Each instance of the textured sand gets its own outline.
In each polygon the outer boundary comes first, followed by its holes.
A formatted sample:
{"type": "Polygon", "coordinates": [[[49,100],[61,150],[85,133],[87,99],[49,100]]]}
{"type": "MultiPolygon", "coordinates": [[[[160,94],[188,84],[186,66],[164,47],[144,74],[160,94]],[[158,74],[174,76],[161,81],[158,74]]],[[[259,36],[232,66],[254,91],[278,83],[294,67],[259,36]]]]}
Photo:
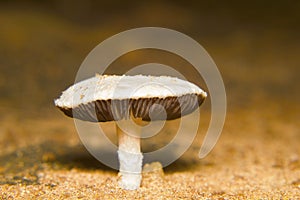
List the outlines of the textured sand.
{"type": "MultiPolygon", "coordinates": [[[[1,121],[1,153],[0,162],[1,166],[0,187],[2,199],[101,199],[232,199],[295,199],[300,198],[300,165],[299,126],[289,122],[284,119],[278,120],[278,116],[258,113],[250,110],[246,116],[241,110],[237,118],[234,113],[227,116],[227,122],[222,136],[216,147],[210,155],[203,160],[199,160],[197,156],[201,138],[201,130],[192,147],[177,161],[164,169],[144,173],[141,189],[134,191],[126,191],[119,188],[117,184],[117,171],[112,170],[100,164],[88,154],[81,145],[73,126],[73,121],[61,115],[44,120],[19,120],[12,116],[1,121]],[[21,127],[14,125],[24,123],[21,127]]],[[[171,131],[176,121],[169,124],[171,131]]],[[[271,112],[264,109],[266,113],[271,112]]]]}

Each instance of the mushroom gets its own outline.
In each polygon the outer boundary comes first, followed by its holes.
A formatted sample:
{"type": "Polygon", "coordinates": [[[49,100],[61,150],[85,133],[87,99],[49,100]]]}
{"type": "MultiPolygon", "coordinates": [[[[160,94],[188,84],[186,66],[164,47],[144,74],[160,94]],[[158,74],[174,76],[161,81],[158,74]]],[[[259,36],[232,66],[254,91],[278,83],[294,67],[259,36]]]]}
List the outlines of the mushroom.
{"type": "Polygon", "coordinates": [[[67,116],[90,122],[99,122],[116,121],[117,127],[118,145],[118,153],[120,177],[119,184],[123,189],[134,190],[140,188],[141,179],[142,161],[143,157],[140,146],[141,126],[145,122],[155,120],[169,120],[179,118],[192,112],[198,108],[203,102],[207,95],[204,91],[194,84],[174,77],[164,76],[153,76],[137,75],[133,76],[101,75],[96,74],[96,76],[77,83],[65,90],[59,98],[55,100],[55,105],[67,116]],[[131,119],[136,123],[133,127],[131,119]],[[122,128],[118,126],[118,123],[122,124],[122,128]]]}

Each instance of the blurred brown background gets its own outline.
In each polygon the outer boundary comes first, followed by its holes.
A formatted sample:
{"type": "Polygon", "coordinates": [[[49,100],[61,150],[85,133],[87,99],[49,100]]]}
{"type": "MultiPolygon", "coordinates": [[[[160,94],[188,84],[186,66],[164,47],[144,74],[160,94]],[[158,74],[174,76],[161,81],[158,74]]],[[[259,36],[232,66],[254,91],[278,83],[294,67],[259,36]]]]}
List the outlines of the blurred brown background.
{"type": "MultiPolygon", "coordinates": [[[[219,1],[148,1],[131,1],[127,2],[119,1],[62,1],[0,1],[0,58],[1,73],[0,77],[1,109],[9,109],[37,111],[42,108],[53,106],[53,99],[57,97],[63,89],[73,83],[75,75],[81,63],[87,54],[99,43],[110,36],[128,29],[146,26],[154,26],[170,28],[180,31],[190,36],[203,45],[215,61],[224,79],[227,91],[229,107],[233,107],[247,104],[257,98],[265,100],[262,104],[278,101],[282,107],[289,106],[291,102],[298,102],[299,74],[299,50],[300,46],[299,29],[300,16],[299,12],[300,6],[299,1],[267,1],[263,2],[257,1],[246,2],[234,1],[225,2],[219,1]]],[[[154,60],[169,64],[173,58],[163,60],[153,55],[154,60]]],[[[152,61],[145,52],[144,57],[145,61],[152,61]]],[[[116,67],[122,68],[126,60],[116,67]]],[[[129,61],[133,64],[141,61],[129,61]]]]}
{"type": "MultiPolygon", "coordinates": [[[[122,31],[138,27],[153,26],[175,29],[195,39],[207,50],[218,66],[223,78],[227,92],[228,108],[227,117],[222,137],[212,154],[198,166],[204,171],[213,168],[222,179],[227,180],[225,169],[235,169],[235,173],[248,167],[250,172],[244,176],[255,178],[254,186],[270,193],[274,188],[270,187],[274,182],[264,182],[264,176],[271,177],[277,169],[287,170],[286,177],[296,177],[286,181],[287,188],[280,185],[274,191],[297,189],[300,185],[300,152],[299,148],[300,90],[300,36],[300,1],[294,1],[180,1],[176,0],[150,1],[107,1],[85,0],[76,1],[68,0],[41,1],[35,0],[23,1],[11,0],[1,0],[0,5],[0,150],[1,184],[24,182],[22,178],[25,173],[29,181],[36,181],[35,171],[44,168],[32,163],[48,162],[76,167],[83,165],[85,169],[98,166],[97,162],[90,163],[92,158],[86,158],[86,154],[72,157],[68,148],[80,144],[72,121],[64,116],[54,107],[53,100],[59,96],[61,92],[74,82],[76,73],[81,63],[90,51],[103,40],[122,31]],[[259,166],[263,170],[258,175],[252,172],[253,166],[259,166]],[[288,168],[291,161],[293,168],[288,168]],[[65,150],[56,151],[60,147],[65,150]],[[21,175],[15,178],[19,171],[21,175]],[[270,186],[269,190],[263,186],[270,186]]],[[[122,73],[132,66],[149,62],[158,62],[176,67],[192,81],[206,88],[199,78],[184,70],[188,64],[174,55],[159,51],[144,50],[125,55],[114,63],[106,73],[122,73]]],[[[203,107],[203,125],[207,127],[209,119],[209,101],[203,107]]],[[[197,140],[194,162],[199,164],[197,153],[201,143],[197,140]]],[[[185,163],[178,162],[172,170],[176,171],[178,165],[183,165],[184,172],[185,163]]],[[[232,189],[228,189],[223,189],[225,194],[232,189]]]]}

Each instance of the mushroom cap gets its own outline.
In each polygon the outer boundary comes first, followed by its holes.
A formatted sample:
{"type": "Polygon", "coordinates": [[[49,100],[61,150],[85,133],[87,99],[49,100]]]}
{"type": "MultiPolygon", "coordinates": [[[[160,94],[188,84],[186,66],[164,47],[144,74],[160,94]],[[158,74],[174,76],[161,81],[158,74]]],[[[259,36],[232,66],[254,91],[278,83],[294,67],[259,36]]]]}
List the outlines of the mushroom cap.
{"type": "Polygon", "coordinates": [[[131,115],[136,118],[140,118],[145,121],[158,120],[168,120],[175,119],[188,114],[197,109],[203,102],[207,95],[204,91],[194,84],[174,77],[164,76],[156,76],[134,75],[136,76],[100,75],[97,74],[96,76],[77,83],[65,90],[59,98],[55,100],[55,105],[67,115],[84,121],[97,122],[116,121],[124,119],[128,119],[131,115]]]}

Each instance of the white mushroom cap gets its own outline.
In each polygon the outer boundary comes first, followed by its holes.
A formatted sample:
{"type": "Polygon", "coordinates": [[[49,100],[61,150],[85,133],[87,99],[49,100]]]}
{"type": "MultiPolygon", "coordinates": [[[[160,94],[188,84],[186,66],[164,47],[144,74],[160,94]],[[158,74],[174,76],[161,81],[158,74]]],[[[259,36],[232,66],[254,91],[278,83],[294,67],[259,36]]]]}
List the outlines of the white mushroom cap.
{"type": "Polygon", "coordinates": [[[149,111],[152,105],[158,104],[164,107],[167,115],[167,119],[174,119],[191,112],[201,105],[207,95],[204,91],[194,84],[174,77],[162,76],[151,76],[137,75],[133,76],[101,75],[96,76],[77,83],[65,90],[59,98],[55,100],[55,105],[63,111],[66,115],[88,121],[104,121],[119,120],[128,117],[128,113],[132,113],[136,117],[148,121],[150,120],[149,111]]]}

